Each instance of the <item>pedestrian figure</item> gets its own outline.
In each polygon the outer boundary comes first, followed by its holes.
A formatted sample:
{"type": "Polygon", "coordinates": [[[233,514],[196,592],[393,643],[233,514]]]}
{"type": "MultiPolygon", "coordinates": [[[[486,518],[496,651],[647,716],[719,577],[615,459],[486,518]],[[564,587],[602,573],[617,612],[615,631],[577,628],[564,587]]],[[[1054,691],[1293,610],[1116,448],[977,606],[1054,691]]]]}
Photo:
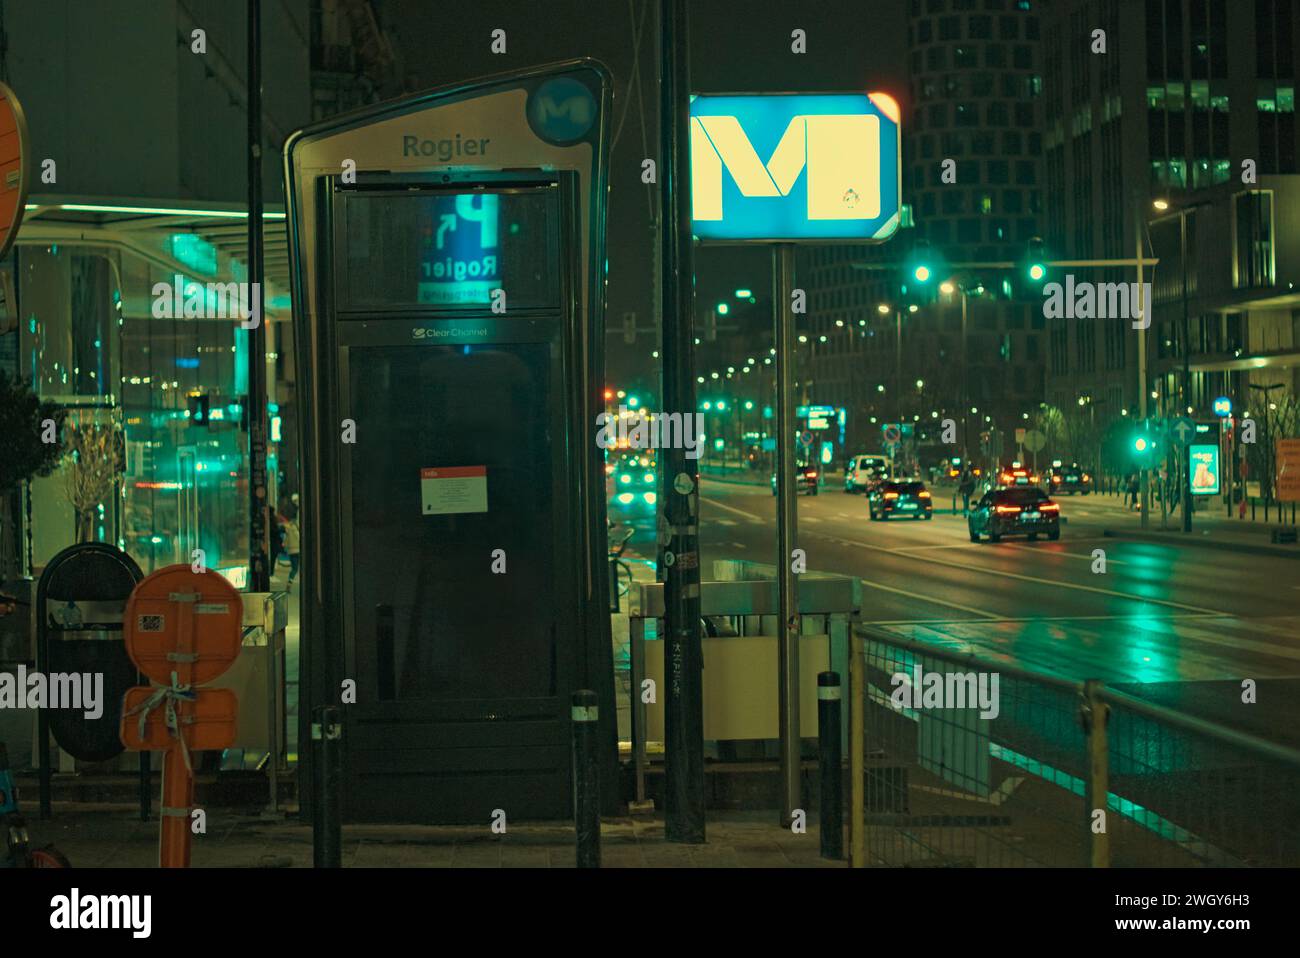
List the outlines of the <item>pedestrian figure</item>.
{"type": "Polygon", "coordinates": [[[291,590],[299,569],[300,553],[300,536],[298,523],[296,519],[287,519],[284,524],[284,549],[289,558],[290,568],[288,579],[288,588],[291,590]]]}
{"type": "Polygon", "coordinates": [[[959,484],[959,492],[962,498],[963,504],[963,515],[969,514],[969,502],[975,486],[974,478],[969,468],[963,468],[959,484]]]}

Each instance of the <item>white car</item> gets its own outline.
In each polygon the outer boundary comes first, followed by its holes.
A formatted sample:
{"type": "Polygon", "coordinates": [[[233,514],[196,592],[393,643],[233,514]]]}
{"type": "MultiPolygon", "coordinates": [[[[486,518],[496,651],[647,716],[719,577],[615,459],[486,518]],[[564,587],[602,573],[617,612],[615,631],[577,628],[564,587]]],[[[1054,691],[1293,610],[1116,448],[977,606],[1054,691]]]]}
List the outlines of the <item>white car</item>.
{"type": "Polygon", "coordinates": [[[845,469],[845,493],[864,493],[872,482],[889,476],[889,459],[881,455],[859,455],[849,459],[845,469]]]}

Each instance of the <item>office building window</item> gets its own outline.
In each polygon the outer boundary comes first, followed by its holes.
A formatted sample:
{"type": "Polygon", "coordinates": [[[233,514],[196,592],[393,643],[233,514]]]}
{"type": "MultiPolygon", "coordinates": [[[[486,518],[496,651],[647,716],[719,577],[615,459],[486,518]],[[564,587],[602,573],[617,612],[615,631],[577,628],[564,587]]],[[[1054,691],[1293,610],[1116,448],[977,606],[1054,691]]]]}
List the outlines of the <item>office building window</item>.
{"type": "Polygon", "coordinates": [[[1274,284],[1273,225],[1273,192],[1268,190],[1243,192],[1234,197],[1235,235],[1235,288],[1270,286],[1274,284]]]}

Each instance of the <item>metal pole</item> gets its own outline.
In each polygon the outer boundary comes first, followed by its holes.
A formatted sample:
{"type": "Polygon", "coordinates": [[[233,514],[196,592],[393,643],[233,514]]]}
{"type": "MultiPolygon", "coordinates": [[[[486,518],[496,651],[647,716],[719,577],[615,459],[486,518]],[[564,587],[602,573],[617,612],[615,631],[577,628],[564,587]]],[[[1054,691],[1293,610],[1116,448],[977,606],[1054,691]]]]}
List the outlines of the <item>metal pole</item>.
{"type": "Polygon", "coordinates": [[[779,587],[779,619],[778,664],[779,702],[778,721],[782,825],[788,827],[801,803],[800,784],[801,758],[799,716],[799,637],[801,629],[798,610],[797,583],[791,562],[797,534],[796,493],[794,483],[794,399],[793,395],[794,323],[791,305],[794,286],[795,250],[793,244],[782,243],[773,248],[777,396],[776,400],[777,490],[777,571],[779,587]]]}
{"type": "Polygon", "coordinates": [[[1084,700],[1082,704],[1084,725],[1087,734],[1088,774],[1085,790],[1084,822],[1088,832],[1090,854],[1089,865],[1094,868],[1107,868],[1110,864],[1108,789],[1109,758],[1108,753],[1107,722],[1109,706],[1099,699],[1101,684],[1098,680],[1086,680],[1083,693],[1084,700]],[[1104,814],[1103,822],[1094,824],[1094,816],[1099,810],[1104,814]]]}
{"type": "MultiPolygon", "coordinates": [[[[665,492],[660,534],[667,539],[665,587],[665,782],[665,838],[672,842],[703,843],[705,839],[702,683],[698,533],[698,463],[681,448],[666,449],[665,492]]],[[[689,167],[689,42],[686,0],[661,0],[661,152],[664,186],[662,355],[665,408],[693,416],[698,408],[693,370],[693,300],[694,282],[690,195],[687,178],[689,167]]]]}
{"type": "MultiPolygon", "coordinates": [[[[1145,213],[1139,192],[1139,201],[1135,208],[1135,225],[1138,299],[1141,306],[1142,323],[1136,330],[1137,335],[1139,420],[1145,424],[1148,414],[1147,357],[1147,332],[1151,319],[1152,303],[1145,302],[1143,254],[1143,233],[1142,226],[1145,213]]],[[[1145,467],[1140,470],[1140,526],[1145,531],[1149,524],[1149,472],[1145,467]]]]}
{"type": "Polygon", "coordinates": [[[320,705],[315,711],[312,728],[314,799],[312,808],[313,832],[313,866],[319,868],[338,868],[342,865],[340,792],[341,788],[340,745],[342,731],[337,707],[320,705]]]}
{"type": "Polygon", "coordinates": [[[818,674],[818,710],[820,789],[820,810],[819,825],[821,858],[837,860],[843,858],[843,811],[841,717],[842,704],[840,676],[837,672],[829,671],[818,674]]]}
{"type": "Polygon", "coordinates": [[[895,372],[896,388],[896,400],[898,412],[898,421],[901,429],[904,413],[903,407],[902,374],[902,345],[901,341],[902,319],[902,309],[896,309],[896,368],[895,372]]]}
{"type": "Polygon", "coordinates": [[[600,840],[601,836],[598,722],[598,695],[592,690],[580,690],[573,693],[571,710],[573,735],[574,805],[576,852],[576,867],[581,868],[599,868],[601,860],[600,840]]]}
{"type": "Polygon", "coordinates": [[[969,380],[967,330],[967,294],[965,289],[961,287],[961,345],[962,367],[962,412],[963,416],[962,457],[963,464],[970,466],[968,437],[970,431],[969,424],[969,380]]]}
{"type": "Polygon", "coordinates": [[[248,0],[248,114],[247,119],[248,167],[248,281],[251,285],[250,321],[254,325],[246,330],[248,338],[248,402],[250,539],[249,544],[249,590],[256,594],[270,591],[268,507],[266,465],[267,433],[266,329],[263,319],[263,212],[261,170],[262,162],[261,127],[262,123],[261,82],[260,0],[248,0]]]}
{"type": "Polygon", "coordinates": [[[866,866],[865,843],[865,682],[864,642],[860,634],[854,629],[850,634],[849,682],[850,696],[850,753],[849,770],[851,779],[850,788],[850,867],[859,868],[866,866]]]}
{"type": "MultiPolygon", "coordinates": [[[[1179,417],[1182,417],[1186,408],[1191,406],[1190,353],[1190,327],[1188,289],[1187,210],[1182,210],[1180,216],[1180,256],[1182,268],[1183,354],[1183,408],[1179,410],[1179,417]]],[[[1190,445],[1185,444],[1182,453],[1182,468],[1180,478],[1183,489],[1183,533],[1190,533],[1192,529],[1191,473],[1190,445]]]]}

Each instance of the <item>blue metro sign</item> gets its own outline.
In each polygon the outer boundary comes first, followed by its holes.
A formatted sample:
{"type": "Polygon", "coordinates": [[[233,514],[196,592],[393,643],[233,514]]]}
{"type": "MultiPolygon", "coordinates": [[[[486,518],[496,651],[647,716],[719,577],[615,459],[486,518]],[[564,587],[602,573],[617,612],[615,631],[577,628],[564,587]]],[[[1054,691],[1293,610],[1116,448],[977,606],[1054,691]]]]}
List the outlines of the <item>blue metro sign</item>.
{"type": "Polygon", "coordinates": [[[900,110],[894,98],[882,93],[831,94],[703,95],[692,98],[690,113],[691,182],[693,233],[704,241],[837,241],[878,242],[888,239],[899,226],[901,207],[900,110]]]}

